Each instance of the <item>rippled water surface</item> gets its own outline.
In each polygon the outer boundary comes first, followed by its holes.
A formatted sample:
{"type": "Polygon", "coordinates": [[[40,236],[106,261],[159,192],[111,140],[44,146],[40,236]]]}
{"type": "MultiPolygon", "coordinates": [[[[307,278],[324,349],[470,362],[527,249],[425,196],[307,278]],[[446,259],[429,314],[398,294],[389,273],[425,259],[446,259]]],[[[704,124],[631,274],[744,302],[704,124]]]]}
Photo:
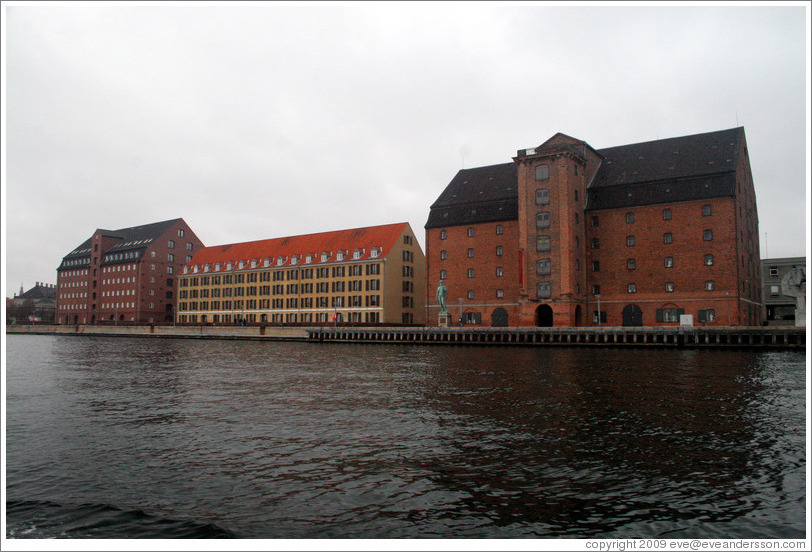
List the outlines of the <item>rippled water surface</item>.
{"type": "Polygon", "coordinates": [[[7,339],[7,537],[451,538],[734,537],[803,538],[805,523],[805,354],[778,352],[632,350],[605,348],[509,348],[372,346],[10,335],[7,339]]]}

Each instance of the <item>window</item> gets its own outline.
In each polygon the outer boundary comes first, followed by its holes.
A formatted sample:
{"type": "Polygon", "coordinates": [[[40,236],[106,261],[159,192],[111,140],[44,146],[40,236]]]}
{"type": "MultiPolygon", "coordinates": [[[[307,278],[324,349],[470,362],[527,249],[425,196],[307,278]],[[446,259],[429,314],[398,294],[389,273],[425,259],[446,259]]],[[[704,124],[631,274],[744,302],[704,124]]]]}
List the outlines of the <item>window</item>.
{"type": "Polygon", "coordinates": [[[778,276],[778,269],[776,266],[773,266],[769,267],[769,276],[772,278],[777,278],[778,276]]]}
{"type": "Polygon", "coordinates": [[[446,230],[441,230],[440,237],[441,240],[446,240],[447,238],[447,234],[446,230]]]}
{"type": "Polygon", "coordinates": [[[702,210],[702,215],[705,216],[711,216],[712,214],[712,206],[710,205],[703,205],[702,210]]]}
{"type": "Polygon", "coordinates": [[[539,212],[536,216],[536,227],[540,229],[543,228],[548,228],[550,225],[550,213],[546,212],[539,212]]]}
{"type": "Polygon", "coordinates": [[[475,228],[469,227],[467,231],[467,233],[468,237],[474,237],[474,229],[475,228]]]}
{"type": "Polygon", "coordinates": [[[496,256],[502,256],[503,254],[503,247],[501,246],[497,246],[496,249],[496,256]]]}
{"type": "Polygon", "coordinates": [[[630,213],[626,213],[625,220],[626,218],[626,223],[633,223],[635,219],[634,213],[632,212],[628,212],[630,213]]]}
{"type": "Polygon", "coordinates": [[[598,238],[593,238],[592,241],[592,247],[593,249],[597,249],[600,247],[599,240],[598,238]]]}
{"type": "Polygon", "coordinates": [[[631,283],[627,284],[627,293],[636,293],[636,284],[634,283],[631,283]]]}
{"type": "Polygon", "coordinates": [[[172,240],[168,240],[168,245],[167,243],[168,248],[173,249],[175,246],[175,242],[172,240]]]}
{"type": "Polygon", "coordinates": [[[473,258],[475,255],[474,248],[469,248],[468,251],[468,258],[473,258]]]}
{"type": "Polygon", "coordinates": [[[636,268],[636,262],[634,258],[629,258],[631,259],[627,259],[627,269],[630,270],[635,270],[636,268]]]}
{"type": "Polygon", "coordinates": [[[674,264],[673,261],[673,257],[665,257],[664,260],[664,264],[665,268],[673,268],[674,264]]]}
{"type": "Polygon", "coordinates": [[[497,289],[496,292],[496,298],[502,298],[504,297],[504,293],[503,289],[497,289]]]}
{"type": "Polygon", "coordinates": [[[600,285],[593,285],[592,288],[592,294],[595,295],[600,295],[600,285]]]}
{"type": "Polygon", "coordinates": [[[599,217],[596,215],[594,215],[590,217],[590,223],[592,227],[598,227],[599,225],[599,217]]]}
{"type": "Polygon", "coordinates": [[[715,286],[714,285],[714,281],[710,280],[705,282],[705,290],[708,291],[713,291],[715,286]]]}
{"type": "Polygon", "coordinates": [[[542,259],[537,261],[537,274],[542,275],[551,273],[551,263],[549,259],[542,259]]]}
{"type": "Polygon", "coordinates": [[[575,225],[579,223],[579,213],[575,213],[574,216],[575,225]]]}
{"type": "Polygon", "coordinates": [[[679,322],[679,316],[684,313],[684,309],[674,308],[667,308],[663,309],[656,309],[656,322],[661,322],[670,323],[679,322]]]}
{"type": "Polygon", "coordinates": [[[599,261],[592,261],[591,265],[592,269],[593,272],[597,272],[600,271],[600,265],[599,261]]]}
{"type": "Polygon", "coordinates": [[[672,214],[671,209],[667,208],[663,210],[663,220],[671,220],[672,216],[672,214]]]}
{"type": "Polygon", "coordinates": [[[470,268],[472,269],[468,269],[467,273],[467,277],[470,278],[474,278],[474,269],[470,268]]]}
{"type": "Polygon", "coordinates": [[[707,229],[703,231],[703,240],[706,241],[712,241],[713,239],[713,234],[712,230],[708,229],[707,229]]]}
{"type": "Polygon", "coordinates": [[[778,296],[780,293],[780,286],[776,285],[771,285],[770,288],[770,295],[773,296],[778,296]]]}
{"type": "Polygon", "coordinates": [[[481,313],[477,312],[466,312],[464,315],[464,324],[481,324],[481,313]]]}
{"type": "Polygon", "coordinates": [[[187,242],[186,246],[186,250],[188,251],[192,251],[193,249],[193,243],[191,242],[187,242]]]}
{"type": "Polygon", "coordinates": [[[537,238],[536,249],[538,252],[549,251],[551,250],[551,241],[550,236],[538,236],[537,238]]]}
{"type": "Polygon", "coordinates": [[[633,235],[629,235],[626,239],[626,245],[629,247],[635,246],[635,236],[633,235]]]}
{"type": "Polygon", "coordinates": [[[541,188],[536,191],[536,200],[535,198],[536,205],[545,205],[550,203],[550,190],[546,188],[541,188]]]}
{"type": "Polygon", "coordinates": [[[668,232],[669,233],[664,233],[664,243],[667,244],[671,244],[673,241],[672,233],[668,232]]]}
{"type": "Polygon", "coordinates": [[[184,231],[183,229],[179,229],[178,232],[178,237],[184,237],[184,231]]]}
{"type": "Polygon", "coordinates": [[[447,271],[445,270],[441,270],[440,273],[440,279],[445,280],[447,279],[447,271]]]}
{"type": "Polygon", "coordinates": [[[174,262],[174,255],[170,253],[168,254],[167,255],[167,261],[170,262],[174,262]]]}
{"type": "Polygon", "coordinates": [[[706,254],[704,257],[704,263],[706,266],[710,266],[714,264],[714,256],[711,254],[706,254]]]}
{"type": "Polygon", "coordinates": [[[497,267],[496,270],[496,276],[499,277],[503,277],[503,267],[497,267]]]}
{"type": "Polygon", "coordinates": [[[474,292],[473,290],[469,290],[467,293],[467,298],[472,300],[473,298],[474,300],[474,292]]]}
{"type": "Polygon", "coordinates": [[[537,284],[537,294],[538,298],[547,298],[551,297],[551,284],[548,282],[541,282],[537,284]]]}
{"type": "Polygon", "coordinates": [[[498,235],[502,235],[503,233],[503,226],[501,225],[497,225],[496,228],[496,234],[498,235]]]}
{"type": "Polygon", "coordinates": [[[445,260],[447,257],[447,251],[445,250],[441,250],[440,254],[440,258],[441,260],[445,260]]]}
{"type": "Polygon", "coordinates": [[[672,282],[666,282],[665,285],[665,291],[668,292],[673,292],[674,290],[674,283],[672,282]]]}
{"type": "Polygon", "coordinates": [[[707,309],[703,310],[698,310],[698,321],[702,323],[703,322],[711,322],[715,321],[715,309],[707,309]]]}
{"type": "Polygon", "coordinates": [[[535,179],[538,181],[544,181],[549,179],[549,165],[538,165],[535,170],[535,179]]]}
{"type": "Polygon", "coordinates": [[[600,313],[597,311],[593,311],[593,323],[597,323],[599,322],[603,323],[607,322],[607,315],[606,311],[600,311],[600,313]]]}

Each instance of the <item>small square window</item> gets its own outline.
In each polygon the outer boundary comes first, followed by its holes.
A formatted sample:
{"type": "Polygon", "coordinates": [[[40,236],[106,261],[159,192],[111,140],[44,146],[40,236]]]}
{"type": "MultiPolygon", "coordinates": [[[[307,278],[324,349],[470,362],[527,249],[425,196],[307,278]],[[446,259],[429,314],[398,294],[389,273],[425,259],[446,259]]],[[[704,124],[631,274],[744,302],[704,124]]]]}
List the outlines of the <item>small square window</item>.
{"type": "Polygon", "coordinates": [[[706,241],[712,241],[713,239],[713,234],[712,230],[708,229],[707,229],[703,231],[703,240],[706,241]]]}
{"type": "Polygon", "coordinates": [[[536,199],[535,201],[537,205],[545,205],[550,203],[550,190],[546,188],[541,188],[536,191],[536,199]]]}
{"type": "Polygon", "coordinates": [[[704,258],[704,263],[706,266],[710,266],[714,264],[714,256],[711,254],[706,254],[704,258]]]}
{"type": "Polygon", "coordinates": [[[551,284],[547,282],[542,282],[537,284],[537,294],[539,298],[547,298],[551,297],[551,284]]]}
{"type": "Polygon", "coordinates": [[[592,294],[595,295],[600,295],[600,285],[593,285],[592,288],[592,294]]]}
{"type": "Polygon", "coordinates": [[[473,290],[469,290],[467,294],[468,299],[474,299],[474,292],[473,290]]]}
{"type": "Polygon", "coordinates": [[[702,208],[702,212],[703,216],[711,216],[712,212],[712,206],[710,205],[704,205],[702,208]]]}
{"type": "Polygon", "coordinates": [[[497,289],[496,292],[496,298],[503,298],[504,296],[504,291],[501,289],[497,289]]]}
{"type": "Polygon", "coordinates": [[[671,209],[666,208],[666,209],[663,210],[663,220],[671,220],[672,216],[672,214],[671,209]]]}
{"type": "Polygon", "coordinates": [[[664,260],[664,266],[667,268],[673,268],[674,264],[673,257],[665,257],[664,260]]]}
{"type": "Polygon", "coordinates": [[[590,217],[590,223],[592,227],[598,227],[599,225],[599,217],[596,215],[594,215],[590,217]]]}
{"type": "Polygon", "coordinates": [[[666,282],[665,287],[665,291],[668,292],[673,292],[674,290],[674,283],[672,282],[666,282]]]}
{"type": "Polygon", "coordinates": [[[468,228],[467,233],[468,237],[473,237],[474,235],[474,228],[468,228]]]}
{"type": "Polygon", "coordinates": [[[775,296],[779,295],[780,293],[780,286],[776,285],[771,285],[770,288],[770,295],[775,296]]]}
{"type": "Polygon", "coordinates": [[[474,269],[468,269],[467,273],[467,277],[470,278],[474,278],[474,269]]]}
{"type": "Polygon", "coordinates": [[[769,270],[769,274],[771,278],[775,278],[778,277],[778,268],[776,267],[770,267],[769,270]]]}
{"type": "Polygon", "coordinates": [[[664,242],[665,244],[669,244],[673,242],[673,240],[672,233],[668,232],[670,233],[664,233],[664,242]]]}
{"type": "Polygon", "coordinates": [[[536,216],[536,228],[548,228],[550,225],[550,212],[539,212],[536,216]]]}
{"type": "Polygon", "coordinates": [[[503,247],[501,246],[497,246],[496,249],[496,255],[498,256],[502,256],[503,254],[503,247]]]}
{"type": "Polygon", "coordinates": [[[630,213],[626,213],[626,223],[633,223],[635,219],[634,213],[632,212],[628,212],[630,213]]]}
{"type": "Polygon", "coordinates": [[[441,260],[445,260],[447,257],[447,251],[445,250],[441,250],[440,253],[440,258],[441,260]]]}
{"type": "Polygon", "coordinates": [[[592,247],[593,249],[597,249],[600,247],[599,240],[600,239],[594,238],[592,240],[592,247]]]}
{"type": "Polygon", "coordinates": [[[636,284],[634,283],[629,283],[627,286],[627,293],[636,293],[636,284]]]}
{"type": "Polygon", "coordinates": [[[468,258],[473,258],[475,255],[475,253],[473,248],[469,248],[468,251],[468,258]]]}
{"type": "Polygon", "coordinates": [[[636,262],[634,258],[630,258],[632,259],[627,259],[627,269],[630,270],[635,270],[636,268],[636,262]]]}
{"type": "Polygon", "coordinates": [[[633,235],[629,235],[631,236],[627,236],[626,241],[626,245],[629,247],[635,246],[635,236],[633,235]]]}
{"type": "Polygon", "coordinates": [[[503,275],[503,268],[501,267],[497,267],[496,270],[496,276],[498,277],[502,277],[503,275]]]}
{"type": "Polygon", "coordinates": [[[596,272],[600,271],[600,265],[599,261],[592,261],[592,265],[591,263],[593,273],[594,272],[596,272]]]}
{"type": "Polygon", "coordinates": [[[714,281],[710,281],[710,280],[705,282],[705,290],[708,291],[713,291],[714,289],[714,281]]]}
{"type": "Polygon", "coordinates": [[[497,225],[496,228],[496,234],[498,235],[502,235],[503,233],[503,226],[501,225],[497,225]]]}

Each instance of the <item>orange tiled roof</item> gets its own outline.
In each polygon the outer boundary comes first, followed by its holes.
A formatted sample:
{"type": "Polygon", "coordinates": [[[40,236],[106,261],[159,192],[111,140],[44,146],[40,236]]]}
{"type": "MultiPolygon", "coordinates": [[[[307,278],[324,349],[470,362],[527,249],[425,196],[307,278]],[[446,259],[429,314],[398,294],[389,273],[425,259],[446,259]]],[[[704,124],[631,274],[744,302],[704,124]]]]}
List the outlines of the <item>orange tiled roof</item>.
{"type": "Polygon", "coordinates": [[[219,271],[246,269],[254,268],[285,266],[314,265],[353,261],[356,249],[362,254],[357,260],[382,259],[386,257],[409,223],[403,223],[334,231],[206,247],[199,250],[185,268],[184,273],[193,272],[196,266],[198,271],[216,271],[216,264],[220,264],[219,271]],[[343,252],[345,256],[342,261],[338,261],[338,252],[343,252]],[[322,261],[322,253],[328,253],[327,261],[322,261]],[[373,247],[378,251],[376,257],[372,257],[373,247]],[[308,254],[312,256],[310,264],[306,262],[308,254]],[[298,259],[292,263],[294,255],[298,259]]]}

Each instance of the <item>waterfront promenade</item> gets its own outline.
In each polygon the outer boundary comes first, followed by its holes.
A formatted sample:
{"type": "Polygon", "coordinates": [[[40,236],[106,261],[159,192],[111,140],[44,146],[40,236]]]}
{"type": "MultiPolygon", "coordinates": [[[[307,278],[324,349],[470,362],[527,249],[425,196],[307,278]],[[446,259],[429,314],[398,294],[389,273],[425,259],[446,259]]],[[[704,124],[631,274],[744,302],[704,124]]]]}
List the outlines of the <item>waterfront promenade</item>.
{"type": "Polygon", "coordinates": [[[806,346],[806,330],[802,327],[664,327],[510,328],[344,327],[227,326],[106,326],[78,325],[19,325],[6,327],[6,333],[78,336],[248,340],[317,342],[322,343],[370,343],[485,346],[578,346],[633,347],[721,348],[767,348],[804,350],[806,346]]]}

